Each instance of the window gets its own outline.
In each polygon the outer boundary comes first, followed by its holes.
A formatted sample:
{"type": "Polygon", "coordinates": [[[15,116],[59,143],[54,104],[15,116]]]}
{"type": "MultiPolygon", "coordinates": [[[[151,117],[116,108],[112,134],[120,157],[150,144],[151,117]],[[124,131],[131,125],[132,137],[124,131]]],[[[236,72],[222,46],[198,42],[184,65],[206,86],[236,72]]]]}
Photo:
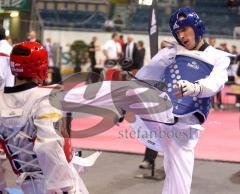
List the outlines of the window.
{"type": "Polygon", "coordinates": [[[64,2],[61,2],[57,3],[57,10],[66,10],[66,7],[64,2]]]}
{"type": "Polygon", "coordinates": [[[45,9],[45,3],[43,2],[37,2],[36,5],[37,9],[45,9]]]}
{"type": "Polygon", "coordinates": [[[55,3],[53,2],[47,2],[46,7],[47,9],[51,9],[51,10],[55,9],[55,3]]]}
{"type": "Polygon", "coordinates": [[[98,11],[105,13],[107,13],[107,6],[105,5],[98,5],[98,11]]]}
{"type": "Polygon", "coordinates": [[[67,10],[75,11],[76,9],[76,4],[74,3],[67,3],[67,10]]]}
{"type": "Polygon", "coordinates": [[[86,4],[78,4],[77,6],[77,10],[80,11],[85,11],[86,9],[86,4]]]}
{"type": "Polygon", "coordinates": [[[94,4],[88,4],[88,11],[93,12],[97,11],[96,10],[96,5],[94,4]]]}

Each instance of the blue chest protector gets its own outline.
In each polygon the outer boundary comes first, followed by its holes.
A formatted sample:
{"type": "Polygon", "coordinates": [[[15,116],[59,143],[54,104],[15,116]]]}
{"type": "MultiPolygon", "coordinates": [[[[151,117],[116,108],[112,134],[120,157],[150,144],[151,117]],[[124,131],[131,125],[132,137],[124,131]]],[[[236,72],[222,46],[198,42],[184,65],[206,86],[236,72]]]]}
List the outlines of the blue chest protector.
{"type": "Polygon", "coordinates": [[[177,116],[182,116],[190,114],[197,113],[200,117],[201,122],[204,122],[206,120],[211,104],[211,97],[203,98],[199,98],[195,97],[187,96],[180,98],[175,97],[173,94],[178,91],[176,84],[179,80],[187,80],[193,83],[198,80],[207,77],[211,72],[213,68],[213,65],[207,63],[189,56],[177,55],[175,60],[176,62],[168,67],[165,71],[163,77],[163,81],[167,82],[168,88],[167,92],[172,101],[173,105],[173,113],[177,116]]]}

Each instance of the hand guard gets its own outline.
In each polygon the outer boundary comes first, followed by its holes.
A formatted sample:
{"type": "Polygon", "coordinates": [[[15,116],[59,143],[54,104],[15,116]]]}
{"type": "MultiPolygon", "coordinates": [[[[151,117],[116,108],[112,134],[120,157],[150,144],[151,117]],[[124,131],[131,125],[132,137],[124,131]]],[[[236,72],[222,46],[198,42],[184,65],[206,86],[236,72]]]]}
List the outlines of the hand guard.
{"type": "MultiPolygon", "coordinates": [[[[200,95],[200,94],[202,90],[201,86],[197,83],[192,83],[186,80],[181,80],[177,82],[177,85],[181,92],[181,95],[184,96],[191,96],[195,97],[199,95],[200,95]]],[[[176,94],[176,96],[179,96],[179,94],[176,94]]]]}
{"type": "Polygon", "coordinates": [[[116,124],[117,125],[122,122],[123,122],[123,121],[125,117],[126,111],[121,109],[121,113],[115,117],[114,121],[116,124]]]}

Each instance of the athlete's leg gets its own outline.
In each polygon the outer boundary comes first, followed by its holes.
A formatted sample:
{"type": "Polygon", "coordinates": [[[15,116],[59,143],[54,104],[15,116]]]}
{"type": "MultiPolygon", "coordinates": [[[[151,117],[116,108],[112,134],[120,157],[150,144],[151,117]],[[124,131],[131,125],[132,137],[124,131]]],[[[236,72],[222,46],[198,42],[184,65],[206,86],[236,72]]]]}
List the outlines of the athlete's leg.
{"type": "Polygon", "coordinates": [[[176,125],[166,128],[169,137],[165,139],[164,144],[165,144],[164,149],[164,166],[166,174],[166,178],[164,183],[163,194],[190,194],[192,179],[193,170],[194,162],[194,150],[199,138],[199,130],[190,125],[194,124],[194,121],[188,119],[185,121],[180,120],[176,125]]]}

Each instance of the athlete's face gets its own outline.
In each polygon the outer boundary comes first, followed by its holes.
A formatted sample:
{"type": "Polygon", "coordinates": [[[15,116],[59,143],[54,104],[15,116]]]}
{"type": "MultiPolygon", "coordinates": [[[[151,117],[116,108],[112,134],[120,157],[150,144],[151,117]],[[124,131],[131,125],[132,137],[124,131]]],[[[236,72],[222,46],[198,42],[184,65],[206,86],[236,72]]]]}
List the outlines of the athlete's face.
{"type": "Polygon", "coordinates": [[[194,49],[196,45],[195,38],[195,33],[192,27],[191,26],[187,26],[183,28],[178,31],[177,32],[178,39],[179,39],[184,47],[190,50],[194,49]]]}

